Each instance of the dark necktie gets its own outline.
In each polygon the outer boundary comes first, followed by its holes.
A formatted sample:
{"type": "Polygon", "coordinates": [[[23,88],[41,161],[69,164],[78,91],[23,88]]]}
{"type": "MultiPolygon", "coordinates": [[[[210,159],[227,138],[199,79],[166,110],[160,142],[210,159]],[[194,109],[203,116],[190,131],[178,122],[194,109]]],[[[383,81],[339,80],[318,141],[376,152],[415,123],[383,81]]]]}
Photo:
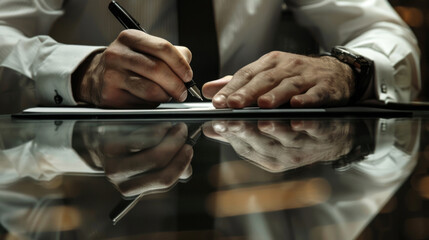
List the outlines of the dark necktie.
{"type": "Polygon", "coordinates": [[[219,57],[218,46],[215,22],[213,5],[212,0],[177,0],[178,5],[179,33],[179,44],[188,47],[192,53],[192,59],[191,64],[194,74],[194,79],[199,89],[200,89],[205,82],[219,78],[219,57]]]}

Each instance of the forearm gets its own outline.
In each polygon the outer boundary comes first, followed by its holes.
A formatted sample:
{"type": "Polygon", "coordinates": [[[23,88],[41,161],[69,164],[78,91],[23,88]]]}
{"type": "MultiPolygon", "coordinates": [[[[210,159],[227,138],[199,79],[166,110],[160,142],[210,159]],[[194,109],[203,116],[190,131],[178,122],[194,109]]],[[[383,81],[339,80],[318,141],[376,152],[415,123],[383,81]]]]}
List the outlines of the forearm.
{"type": "Polygon", "coordinates": [[[4,67],[9,68],[21,74],[35,82],[35,89],[39,104],[44,105],[75,105],[76,103],[73,97],[71,87],[71,75],[84,59],[100,47],[96,47],[73,45],[67,45],[59,43],[47,35],[56,19],[62,15],[62,1],[58,0],[54,0],[42,3],[36,0],[24,0],[20,1],[12,0],[5,0],[0,2],[0,67],[4,67]],[[61,96],[62,102],[55,102],[54,97],[58,95],[61,96]]]}
{"type": "Polygon", "coordinates": [[[76,105],[71,89],[71,75],[83,60],[93,52],[103,47],[72,45],[61,44],[47,36],[37,36],[28,38],[21,34],[16,30],[10,27],[4,26],[0,26],[0,66],[12,69],[35,81],[36,94],[41,105],[76,105]],[[55,102],[54,98],[58,93],[64,101],[59,102],[55,102]]]}

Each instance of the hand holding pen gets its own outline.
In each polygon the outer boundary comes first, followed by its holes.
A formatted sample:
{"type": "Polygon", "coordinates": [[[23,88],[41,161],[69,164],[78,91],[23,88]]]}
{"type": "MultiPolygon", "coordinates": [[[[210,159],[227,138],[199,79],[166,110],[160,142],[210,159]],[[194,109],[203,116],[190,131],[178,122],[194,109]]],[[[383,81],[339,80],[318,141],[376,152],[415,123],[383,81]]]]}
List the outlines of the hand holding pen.
{"type": "Polygon", "coordinates": [[[187,88],[184,83],[192,82],[193,73],[189,63],[191,59],[191,52],[185,47],[174,46],[167,40],[150,35],[140,30],[129,29],[121,32],[118,36],[105,50],[95,53],[84,61],[75,72],[72,77],[72,83],[74,96],[77,101],[85,102],[99,107],[118,108],[154,108],[162,102],[167,102],[173,99],[182,103],[187,97],[187,88]]]}

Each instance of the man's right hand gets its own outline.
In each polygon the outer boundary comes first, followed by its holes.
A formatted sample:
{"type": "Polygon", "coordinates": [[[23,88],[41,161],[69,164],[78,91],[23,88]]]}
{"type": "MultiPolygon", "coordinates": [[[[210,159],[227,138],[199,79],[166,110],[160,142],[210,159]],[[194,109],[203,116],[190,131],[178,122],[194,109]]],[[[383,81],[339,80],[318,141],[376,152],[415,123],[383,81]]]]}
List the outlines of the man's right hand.
{"type": "Polygon", "coordinates": [[[154,108],[162,102],[169,102],[172,98],[182,103],[187,97],[187,90],[184,84],[192,79],[193,73],[189,64],[192,57],[190,50],[184,47],[174,46],[168,41],[137,30],[124,30],[110,46],[102,52],[94,55],[87,64],[83,63],[76,71],[81,73],[74,74],[72,80],[74,96],[76,101],[89,103],[99,107],[114,108],[154,108]]]}

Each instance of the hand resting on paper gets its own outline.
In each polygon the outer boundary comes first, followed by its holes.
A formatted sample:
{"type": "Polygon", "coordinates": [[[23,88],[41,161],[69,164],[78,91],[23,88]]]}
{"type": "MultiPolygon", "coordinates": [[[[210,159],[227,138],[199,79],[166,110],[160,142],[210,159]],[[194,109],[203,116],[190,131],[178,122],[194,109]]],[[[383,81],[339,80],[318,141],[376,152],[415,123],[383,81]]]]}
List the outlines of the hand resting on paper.
{"type": "Polygon", "coordinates": [[[205,97],[213,100],[213,105],[217,108],[242,108],[254,105],[257,105],[262,108],[276,108],[287,103],[292,107],[312,107],[335,106],[346,105],[351,97],[354,93],[354,78],[352,69],[347,65],[332,57],[327,56],[321,57],[311,57],[283,52],[274,51],[265,55],[256,61],[244,67],[238,71],[232,76],[228,76],[205,84],[202,89],[205,97]]]}

